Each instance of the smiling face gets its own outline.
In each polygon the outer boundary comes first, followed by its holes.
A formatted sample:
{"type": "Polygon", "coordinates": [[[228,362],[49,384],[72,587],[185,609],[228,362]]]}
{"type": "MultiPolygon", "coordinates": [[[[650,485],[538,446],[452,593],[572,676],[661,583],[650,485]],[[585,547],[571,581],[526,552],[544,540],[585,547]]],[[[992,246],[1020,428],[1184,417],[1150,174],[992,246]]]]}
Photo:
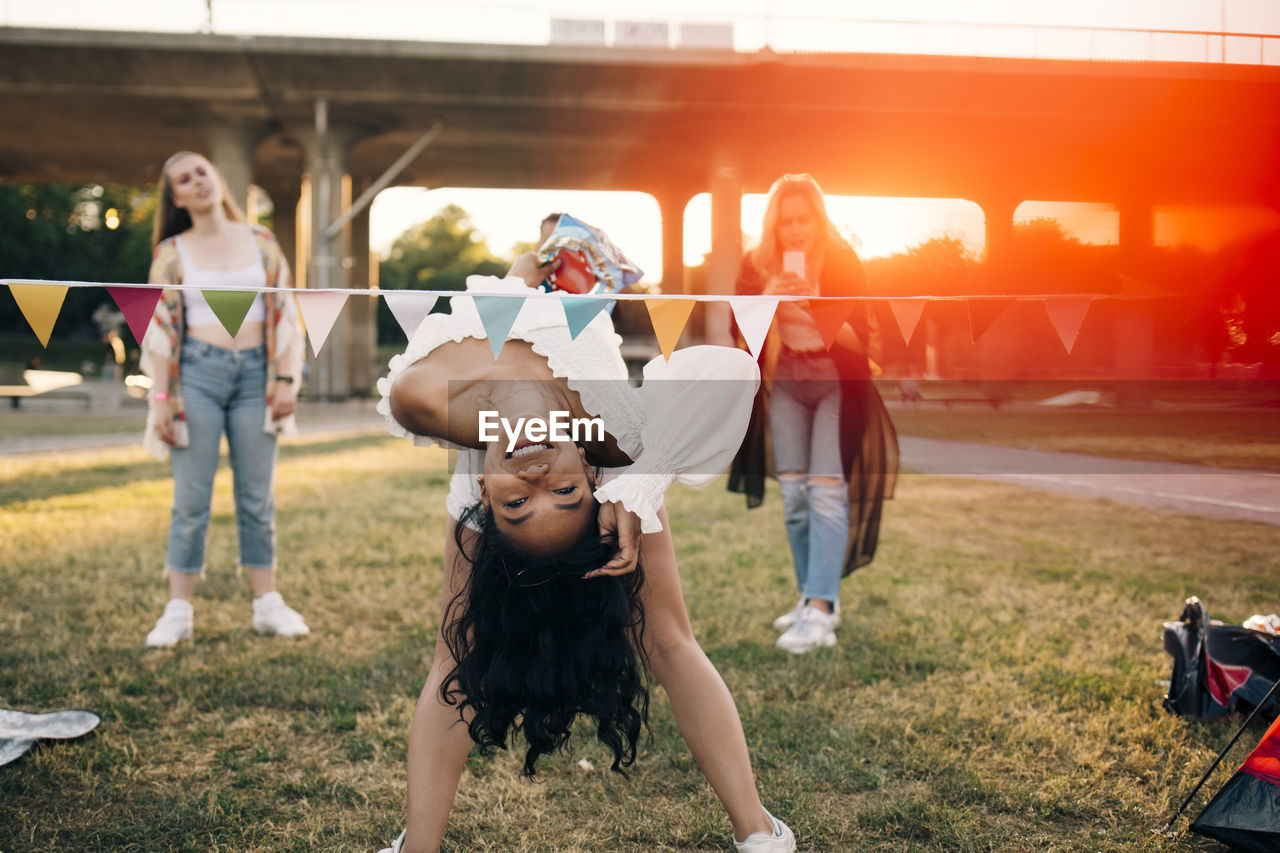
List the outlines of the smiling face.
{"type": "Polygon", "coordinates": [[[818,230],[817,218],[808,200],[800,194],[793,192],[783,197],[780,201],[778,209],[777,238],[782,251],[798,251],[811,252],[815,247],[818,230]]]}
{"type": "Polygon", "coordinates": [[[174,207],[184,209],[191,213],[201,213],[218,209],[222,202],[223,194],[222,182],[213,166],[204,158],[198,155],[188,155],[175,160],[169,167],[166,173],[166,177],[174,207]]]}
{"type": "Polygon", "coordinates": [[[510,454],[501,442],[487,445],[483,475],[480,479],[482,502],[502,534],[514,546],[536,556],[555,554],[567,548],[581,536],[596,516],[592,474],[581,449],[571,442],[520,442],[510,454]]]}

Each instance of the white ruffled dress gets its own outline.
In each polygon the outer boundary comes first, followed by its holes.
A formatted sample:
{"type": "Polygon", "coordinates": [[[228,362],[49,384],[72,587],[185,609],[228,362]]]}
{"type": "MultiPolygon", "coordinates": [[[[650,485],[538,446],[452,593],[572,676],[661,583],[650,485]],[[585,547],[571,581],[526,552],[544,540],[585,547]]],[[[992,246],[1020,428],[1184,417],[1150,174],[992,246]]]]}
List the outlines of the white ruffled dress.
{"type": "Polygon", "coordinates": [[[546,360],[551,370],[577,392],[587,412],[600,417],[620,449],[635,461],[630,466],[606,470],[594,497],[601,503],[618,502],[639,517],[644,534],[662,530],[658,515],[666,489],[674,482],[700,488],[714,481],[732,461],[745,433],[759,379],[757,363],[749,354],[733,348],[701,346],[677,350],[668,362],[658,355],[643,368],[643,386],[634,389],[627,382],[627,368],[620,354],[621,342],[607,313],[601,312],[572,340],[558,296],[529,289],[521,279],[470,276],[466,294],[453,297],[451,315],[432,314],[425,319],[403,353],[390,359],[389,374],[377,382],[381,398],[377,407],[392,434],[422,445],[436,445],[459,450],[446,506],[453,519],[481,499],[475,475],[482,472],[484,451],[462,447],[437,437],[413,435],[391,415],[389,398],[392,387],[406,368],[445,343],[487,336],[471,295],[509,294],[527,297],[506,339],[527,341],[546,360]]]}

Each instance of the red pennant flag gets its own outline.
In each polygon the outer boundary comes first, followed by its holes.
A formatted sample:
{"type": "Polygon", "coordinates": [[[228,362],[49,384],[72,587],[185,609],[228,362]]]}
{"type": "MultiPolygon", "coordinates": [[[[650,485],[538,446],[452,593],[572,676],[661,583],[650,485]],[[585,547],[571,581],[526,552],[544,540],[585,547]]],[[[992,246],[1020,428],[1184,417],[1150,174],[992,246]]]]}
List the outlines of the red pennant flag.
{"type": "Polygon", "coordinates": [[[970,321],[971,341],[975,345],[1000,315],[1013,303],[1014,299],[1002,298],[995,299],[968,299],[968,309],[970,321]]]}
{"type": "Polygon", "coordinates": [[[108,286],[106,289],[120,309],[136,342],[140,345],[145,335],[162,294],[162,288],[108,286]]]}
{"type": "Polygon", "coordinates": [[[817,299],[808,301],[808,311],[814,320],[823,339],[825,346],[829,350],[834,343],[842,326],[849,315],[857,304],[857,300],[847,299],[817,299]]]}

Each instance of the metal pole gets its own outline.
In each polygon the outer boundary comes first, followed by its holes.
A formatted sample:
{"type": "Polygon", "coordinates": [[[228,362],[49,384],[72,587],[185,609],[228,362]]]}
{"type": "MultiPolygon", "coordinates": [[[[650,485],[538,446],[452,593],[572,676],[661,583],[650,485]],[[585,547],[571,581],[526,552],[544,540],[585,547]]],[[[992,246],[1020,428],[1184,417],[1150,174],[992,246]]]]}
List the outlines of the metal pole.
{"type": "MultiPolygon", "coordinates": [[[[327,99],[321,98],[315,103],[315,146],[313,167],[312,189],[315,197],[311,227],[313,280],[317,289],[328,289],[331,285],[330,269],[332,264],[329,247],[329,238],[321,227],[322,222],[330,216],[331,182],[329,172],[328,110],[327,99]]],[[[327,397],[331,391],[328,358],[318,358],[317,363],[320,373],[318,385],[322,397],[327,397]]]]}
{"type": "Polygon", "coordinates": [[[444,126],[438,121],[427,131],[378,178],[365,190],[355,202],[326,228],[324,234],[326,238],[334,238],[348,222],[363,211],[371,203],[372,199],[404,170],[438,135],[444,126]]]}
{"type": "Polygon", "coordinates": [[[1277,680],[1262,700],[1257,704],[1231,739],[1215,759],[1160,832],[1160,834],[1167,834],[1183,811],[1226,755],[1230,751],[1241,735],[1248,727],[1260,709],[1265,706],[1280,688],[1280,680],[1277,680]]]}

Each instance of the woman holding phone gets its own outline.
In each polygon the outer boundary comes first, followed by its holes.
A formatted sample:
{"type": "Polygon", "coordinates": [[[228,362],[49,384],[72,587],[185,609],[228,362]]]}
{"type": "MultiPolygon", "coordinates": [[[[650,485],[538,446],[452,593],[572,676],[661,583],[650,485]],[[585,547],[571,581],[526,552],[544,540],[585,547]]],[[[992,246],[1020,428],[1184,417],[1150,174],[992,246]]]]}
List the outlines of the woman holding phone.
{"type": "MultiPolygon", "coordinates": [[[[882,501],[891,495],[897,467],[897,436],[872,381],[867,349],[868,313],[860,304],[849,315],[829,350],[804,300],[783,300],[778,305],[774,324],[760,357],[762,379],[748,432],[731,469],[729,488],[747,493],[748,506],[757,506],[763,498],[767,445],[772,447],[775,471],[783,496],[784,520],[800,596],[796,605],[772,623],[781,632],[777,646],[795,655],[835,645],[835,629],[839,621],[839,585],[843,576],[872,561],[878,538],[882,501]]],[[[830,220],[819,184],[806,173],[779,177],[769,192],[760,244],[744,255],[735,287],[738,295],[811,296],[862,296],[867,294],[861,262],[830,220]]]]}

